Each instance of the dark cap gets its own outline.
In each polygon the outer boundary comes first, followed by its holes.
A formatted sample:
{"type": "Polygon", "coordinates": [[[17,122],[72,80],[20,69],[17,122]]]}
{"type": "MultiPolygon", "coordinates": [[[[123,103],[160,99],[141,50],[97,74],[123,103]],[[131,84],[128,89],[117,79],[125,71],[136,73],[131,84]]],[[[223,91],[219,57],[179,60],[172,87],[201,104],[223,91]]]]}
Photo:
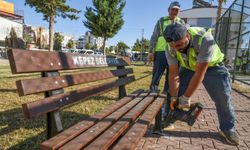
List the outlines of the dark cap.
{"type": "Polygon", "coordinates": [[[175,22],[167,26],[165,30],[164,31],[163,35],[166,41],[169,42],[175,42],[181,39],[185,36],[187,31],[187,27],[184,25],[183,25],[175,22]]]}
{"type": "Polygon", "coordinates": [[[175,8],[180,9],[181,6],[180,5],[178,1],[176,1],[172,2],[169,6],[169,8],[175,8]]]}

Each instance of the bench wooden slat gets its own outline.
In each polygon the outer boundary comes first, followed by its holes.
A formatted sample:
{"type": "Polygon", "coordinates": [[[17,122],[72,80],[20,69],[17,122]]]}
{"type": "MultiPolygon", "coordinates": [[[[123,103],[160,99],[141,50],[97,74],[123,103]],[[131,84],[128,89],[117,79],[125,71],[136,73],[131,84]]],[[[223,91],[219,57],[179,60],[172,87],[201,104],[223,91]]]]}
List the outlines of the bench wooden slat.
{"type": "Polygon", "coordinates": [[[96,123],[109,115],[113,112],[117,110],[121,107],[125,105],[133,99],[143,92],[143,90],[138,90],[121,99],[115,103],[109,106],[100,112],[94,115],[87,119],[82,121],[71,127],[60,133],[54,137],[42,143],[40,149],[43,150],[54,150],[60,147],[64,144],[69,141],[83,132],[88,129],[96,123]]]}
{"type": "Polygon", "coordinates": [[[12,73],[15,74],[19,73],[42,72],[53,71],[64,70],[77,69],[89,67],[97,67],[118,66],[125,66],[130,65],[130,61],[129,59],[124,57],[122,58],[108,57],[104,55],[88,55],[68,53],[57,52],[43,51],[19,50],[21,49],[10,49],[12,50],[8,50],[8,56],[11,68],[12,73]]]}
{"type": "Polygon", "coordinates": [[[123,107],[116,111],[99,122],[92,127],[90,128],[82,134],[75,138],[71,141],[59,148],[60,150],[75,149],[81,149],[88,144],[94,139],[98,136],[104,131],[108,128],[115,122],[125,114],[132,109],[133,111],[136,107],[137,109],[137,104],[141,102],[148,94],[149,93],[143,93],[138,97],[137,97],[123,107]]]}
{"type": "MultiPolygon", "coordinates": [[[[136,121],[136,122],[122,138],[115,146],[113,149],[114,150],[131,150],[135,149],[137,144],[139,143],[141,138],[143,137],[146,132],[149,125],[160,110],[161,109],[164,102],[164,99],[167,97],[161,96],[157,98],[147,110],[140,118],[140,119],[136,121]]],[[[92,147],[98,149],[100,149],[97,147],[92,147]]]]}
{"type": "Polygon", "coordinates": [[[27,118],[34,118],[51,111],[56,110],[62,107],[84,99],[113,89],[121,85],[127,84],[135,80],[134,76],[131,76],[119,79],[118,79],[112,82],[107,83],[89,87],[66,93],[51,96],[47,98],[24,104],[22,104],[24,115],[27,118]]]}
{"type": "Polygon", "coordinates": [[[133,73],[133,69],[120,69],[118,70],[109,70],[96,72],[86,73],[82,73],[71,75],[61,76],[51,77],[47,77],[32,79],[20,80],[16,82],[18,89],[19,95],[22,96],[46,91],[58,89],[74,85],[91,82],[99,80],[111,78],[113,77],[125,75],[133,73]]]}
{"type": "Polygon", "coordinates": [[[107,149],[124,133],[133,123],[139,116],[154,100],[157,95],[157,94],[153,93],[155,94],[151,94],[148,96],[140,103],[128,113],[124,116],[117,122],[113,125],[101,135],[90,144],[87,147],[83,148],[87,150],[90,149],[107,149]]]}

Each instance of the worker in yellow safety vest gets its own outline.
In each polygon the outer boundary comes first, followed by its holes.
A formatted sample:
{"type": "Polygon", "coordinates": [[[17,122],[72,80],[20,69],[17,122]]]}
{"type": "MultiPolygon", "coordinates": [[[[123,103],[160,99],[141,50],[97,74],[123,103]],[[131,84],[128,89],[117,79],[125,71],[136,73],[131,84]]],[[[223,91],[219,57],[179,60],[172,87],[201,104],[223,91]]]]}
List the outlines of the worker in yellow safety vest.
{"type": "Polygon", "coordinates": [[[171,48],[166,51],[166,55],[169,66],[169,83],[170,87],[171,103],[176,101],[178,98],[178,108],[180,109],[189,108],[192,96],[199,86],[202,83],[212,99],[215,103],[219,121],[220,135],[224,137],[229,143],[235,145],[239,145],[239,138],[235,130],[235,114],[232,103],[230,75],[227,69],[223,64],[224,56],[220,49],[216,43],[211,33],[211,29],[207,29],[199,27],[187,27],[184,25],[178,23],[174,23],[166,27],[163,35],[166,41],[170,43],[171,48]]]}

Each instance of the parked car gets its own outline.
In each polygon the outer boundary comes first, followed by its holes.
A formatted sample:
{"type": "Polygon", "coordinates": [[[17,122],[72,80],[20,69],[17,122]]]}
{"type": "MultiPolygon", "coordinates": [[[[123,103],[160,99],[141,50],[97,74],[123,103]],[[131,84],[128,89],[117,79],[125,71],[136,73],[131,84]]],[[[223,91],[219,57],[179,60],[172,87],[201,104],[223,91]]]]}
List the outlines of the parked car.
{"type": "Polygon", "coordinates": [[[85,51],[84,55],[85,54],[91,55],[95,53],[94,52],[93,50],[85,50],[85,51]]]}

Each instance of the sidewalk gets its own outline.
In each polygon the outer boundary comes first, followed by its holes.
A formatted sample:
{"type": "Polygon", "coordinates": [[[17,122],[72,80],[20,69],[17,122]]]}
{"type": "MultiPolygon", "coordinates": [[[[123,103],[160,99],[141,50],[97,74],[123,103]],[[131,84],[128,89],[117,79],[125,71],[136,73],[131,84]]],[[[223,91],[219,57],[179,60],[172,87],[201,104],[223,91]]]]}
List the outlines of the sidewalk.
{"type": "Polygon", "coordinates": [[[234,91],[232,92],[234,108],[235,109],[237,126],[236,129],[240,137],[240,143],[239,147],[228,145],[225,141],[218,133],[218,120],[216,110],[213,102],[203,87],[200,87],[197,91],[193,97],[192,101],[197,103],[198,99],[205,107],[197,122],[191,127],[181,122],[175,122],[175,129],[171,131],[163,131],[168,135],[164,137],[159,136],[150,134],[150,130],[141,141],[137,148],[137,149],[141,149],[164,150],[173,150],[177,149],[188,150],[211,150],[215,149],[220,150],[245,150],[250,149],[250,98],[234,91]]]}

